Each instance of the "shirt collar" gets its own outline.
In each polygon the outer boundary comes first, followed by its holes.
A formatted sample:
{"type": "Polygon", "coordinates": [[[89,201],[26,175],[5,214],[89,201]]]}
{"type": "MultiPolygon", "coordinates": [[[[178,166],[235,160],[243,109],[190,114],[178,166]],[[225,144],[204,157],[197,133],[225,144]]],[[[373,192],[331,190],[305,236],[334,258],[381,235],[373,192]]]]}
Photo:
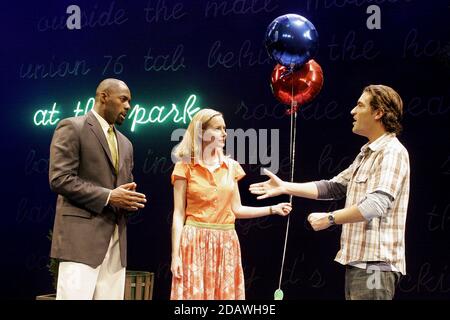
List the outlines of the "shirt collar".
{"type": "Polygon", "coordinates": [[[361,152],[364,153],[368,152],[369,149],[373,152],[375,152],[379,150],[385,146],[389,141],[395,137],[395,133],[384,133],[384,134],[371,143],[369,142],[364,145],[361,149],[361,152]]]}
{"type": "Polygon", "coordinates": [[[108,125],[110,124],[102,117],[93,109],[91,109],[92,112],[99,122],[104,132],[107,133],[107,132],[110,127],[114,127],[112,125],[108,125]]]}
{"type": "MultiPolygon", "coordinates": [[[[229,164],[228,162],[230,161],[229,157],[227,157],[220,155],[220,167],[224,167],[229,168],[229,164]]],[[[200,166],[205,167],[204,162],[202,160],[198,160],[200,161],[194,163],[194,166],[200,166]]]]}

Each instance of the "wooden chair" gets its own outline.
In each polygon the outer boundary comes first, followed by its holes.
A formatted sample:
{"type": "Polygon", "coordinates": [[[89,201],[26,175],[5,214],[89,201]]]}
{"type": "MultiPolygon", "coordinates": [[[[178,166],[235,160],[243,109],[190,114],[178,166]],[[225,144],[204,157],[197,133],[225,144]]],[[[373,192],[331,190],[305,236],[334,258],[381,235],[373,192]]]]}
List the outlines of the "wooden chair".
{"type": "Polygon", "coordinates": [[[154,272],[138,271],[126,271],[125,293],[124,300],[152,300],[153,295],[154,279],[154,272]]]}

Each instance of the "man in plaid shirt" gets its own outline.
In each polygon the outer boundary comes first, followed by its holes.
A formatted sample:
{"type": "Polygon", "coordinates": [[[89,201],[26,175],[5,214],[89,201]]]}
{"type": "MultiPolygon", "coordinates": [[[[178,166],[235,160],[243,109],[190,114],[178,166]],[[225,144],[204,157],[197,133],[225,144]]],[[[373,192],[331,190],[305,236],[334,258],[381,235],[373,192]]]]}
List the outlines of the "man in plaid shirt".
{"type": "Polygon", "coordinates": [[[340,249],[334,260],[346,266],[345,283],[345,298],[351,300],[391,300],[394,296],[401,274],[406,274],[405,259],[405,226],[409,194],[409,181],[410,169],[408,152],[395,136],[402,130],[400,122],[403,111],[403,103],[398,93],[388,86],[380,85],[369,85],[364,90],[356,105],[351,111],[354,120],[352,131],[369,139],[368,143],[364,145],[353,163],[345,170],[330,180],[324,180],[306,183],[290,183],[283,181],[271,172],[264,170],[271,180],[250,185],[250,192],[259,195],[259,199],[285,194],[313,199],[334,200],[346,197],[345,208],[331,212],[317,212],[309,215],[308,220],[315,231],[319,231],[336,224],[343,225],[342,229],[340,249]]]}

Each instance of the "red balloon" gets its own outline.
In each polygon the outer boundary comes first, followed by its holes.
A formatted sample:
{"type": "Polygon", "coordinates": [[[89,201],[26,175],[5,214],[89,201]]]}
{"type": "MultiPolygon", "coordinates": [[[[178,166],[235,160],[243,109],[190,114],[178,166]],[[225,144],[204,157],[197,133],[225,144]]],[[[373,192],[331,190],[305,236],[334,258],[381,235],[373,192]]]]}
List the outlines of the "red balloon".
{"type": "MultiPolygon", "coordinates": [[[[323,85],[323,73],[319,64],[312,59],[297,70],[290,72],[289,68],[286,67],[279,64],[276,65],[272,73],[271,80],[271,84],[272,92],[279,101],[290,106],[292,100],[300,106],[304,105],[313,100],[320,91],[323,85]]],[[[298,106],[294,106],[294,112],[298,110],[298,106]]]]}

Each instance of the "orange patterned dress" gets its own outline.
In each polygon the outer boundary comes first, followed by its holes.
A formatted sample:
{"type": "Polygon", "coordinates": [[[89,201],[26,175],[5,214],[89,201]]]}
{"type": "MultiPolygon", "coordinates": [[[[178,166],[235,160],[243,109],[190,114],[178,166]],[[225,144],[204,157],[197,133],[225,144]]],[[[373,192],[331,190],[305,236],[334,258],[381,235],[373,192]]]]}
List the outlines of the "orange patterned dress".
{"type": "Polygon", "coordinates": [[[173,184],[176,179],[187,179],[186,200],[186,221],[182,231],[180,249],[183,275],[181,279],[172,278],[171,300],[245,300],[245,289],[240,247],[239,241],[234,226],[235,216],[231,209],[231,203],[234,189],[237,183],[245,174],[239,163],[229,158],[225,158],[217,169],[212,172],[201,164],[189,164],[178,162],[175,166],[171,178],[173,184]]]}

